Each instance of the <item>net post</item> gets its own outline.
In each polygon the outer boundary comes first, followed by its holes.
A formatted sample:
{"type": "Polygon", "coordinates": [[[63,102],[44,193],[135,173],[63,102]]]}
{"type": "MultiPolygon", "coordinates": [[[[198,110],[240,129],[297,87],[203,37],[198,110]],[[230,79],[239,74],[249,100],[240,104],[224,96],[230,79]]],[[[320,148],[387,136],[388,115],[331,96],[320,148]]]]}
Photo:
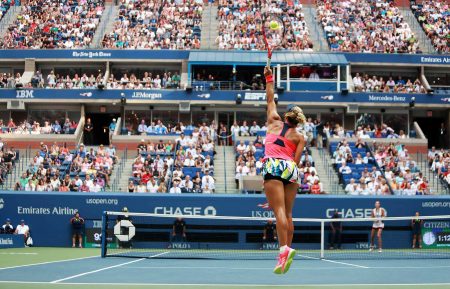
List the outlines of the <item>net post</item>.
{"type": "Polygon", "coordinates": [[[102,215],[102,219],[101,242],[101,257],[104,258],[106,257],[107,249],[107,245],[106,241],[107,237],[107,228],[106,230],[107,222],[107,213],[105,210],[102,215]]]}
{"type": "Polygon", "coordinates": [[[325,237],[325,223],[322,219],[321,224],[321,233],[320,256],[321,259],[324,259],[324,253],[325,237]]]}

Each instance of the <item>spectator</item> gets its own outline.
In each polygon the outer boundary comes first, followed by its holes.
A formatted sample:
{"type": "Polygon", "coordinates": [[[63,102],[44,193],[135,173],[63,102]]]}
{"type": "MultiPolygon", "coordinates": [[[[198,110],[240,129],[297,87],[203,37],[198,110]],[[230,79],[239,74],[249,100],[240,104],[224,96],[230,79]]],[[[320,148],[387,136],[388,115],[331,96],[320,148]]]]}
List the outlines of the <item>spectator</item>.
{"type": "Polygon", "coordinates": [[[93,145],[93,125],[90,118],[87,118],[87,120],[84,126],[84,143],[87,145],[93,145]]]}
{"type": "Polygon", "coordinates": [[[112,138],[114,134],[116,127],[116,120],[117,119],[113,118],[112,121],[109,126],[109,141],[111,145],[112,143],[112,138]]]}
{"type": "Polygon", "coordinates": [[[82,240],[83,236],[83,232],[84,220],[77,211],[74,216],[75,217],[72,217],[70,221],[72,228],[72,248],[76,248],[76,242],[78,239],[78,244],[79,248],[82,248],[83,241],[82,240]]]}
{"type": "Polygon", "coordinates": [[[30,229],[28,225],[26,225],[24,220],[23,219],[19,222],[21,223],[17,226],[15,231],[14,234],[19,235],[23,235],[24,239],[24,242],[27,246],[27,240],[30,236],[30,229]]]}
{"type": "Polygon", "coordinates": [[[11,221],[8,217],[5,222],[0,229],[0,234],[14,234],[15,231],[13,225],[12,226],[11,221]]]}

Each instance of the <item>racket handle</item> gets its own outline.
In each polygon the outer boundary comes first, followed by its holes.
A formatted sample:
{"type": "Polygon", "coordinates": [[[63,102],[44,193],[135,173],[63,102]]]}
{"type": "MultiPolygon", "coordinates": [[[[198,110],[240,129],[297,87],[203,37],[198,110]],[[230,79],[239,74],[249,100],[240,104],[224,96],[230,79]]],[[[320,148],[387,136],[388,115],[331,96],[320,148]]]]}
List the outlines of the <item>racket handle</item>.
{"type": "Polygon", "coordinates": [[[270,68],[271,66],[271,58],[268,58],[267,61],[267,68],[270,68]]]}

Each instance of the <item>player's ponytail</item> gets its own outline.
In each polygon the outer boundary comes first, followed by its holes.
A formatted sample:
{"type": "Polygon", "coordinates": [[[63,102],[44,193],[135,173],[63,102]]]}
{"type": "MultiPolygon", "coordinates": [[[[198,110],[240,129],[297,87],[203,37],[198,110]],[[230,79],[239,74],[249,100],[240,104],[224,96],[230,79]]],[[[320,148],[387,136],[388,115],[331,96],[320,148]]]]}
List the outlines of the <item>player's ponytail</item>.
{"type": "Polygon", "coordinates": [[[306,122],[306,118],[301,108],[297,106],[295,106],[291,108],[285,115],[286,118],[291,125],[296,126],[299,124],[302,125],[306,122]]]}

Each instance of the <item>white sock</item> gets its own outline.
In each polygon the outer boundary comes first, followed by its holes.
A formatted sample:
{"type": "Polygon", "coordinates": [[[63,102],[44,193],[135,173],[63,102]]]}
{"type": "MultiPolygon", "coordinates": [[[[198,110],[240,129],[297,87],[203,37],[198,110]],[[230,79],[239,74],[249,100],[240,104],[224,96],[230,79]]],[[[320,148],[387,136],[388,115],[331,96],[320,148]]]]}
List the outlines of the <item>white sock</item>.
{"type": "Polygon", "coordinates": [[[282,253],[288,248],[287,245],[283,245],[285,246],[280,247],[280,253],[282,253]]]}

